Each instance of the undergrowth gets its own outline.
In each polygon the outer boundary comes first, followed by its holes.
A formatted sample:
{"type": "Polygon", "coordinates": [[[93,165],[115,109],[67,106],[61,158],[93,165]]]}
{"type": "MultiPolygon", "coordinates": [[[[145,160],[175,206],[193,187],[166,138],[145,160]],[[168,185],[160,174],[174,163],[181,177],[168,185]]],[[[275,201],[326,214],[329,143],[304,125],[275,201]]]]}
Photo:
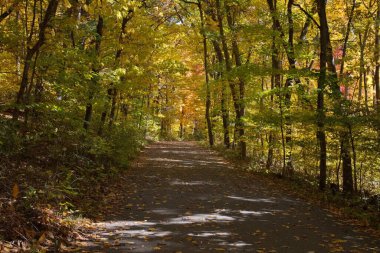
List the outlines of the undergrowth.
{"type": "MultiPolygon", "coordinates": [[[[343,194],[341,191],[336,191],[332,189],[328,185],[325,191],[318,190],[318,178],[311,175],[305,175],[300,173],[296,173],[290,178],[286,178],[281,175],[281,169],[280,164],[273,165],[270,170],[266,169],[263,159],[252,158],[245,160],[241,160],[238,151],[233,149],[227,149],[220,145],[211,148],[220,154],[226,159],[234,164],[236,168],[240,168],[245,170],[264,180],[270,181],[288,193],[295,196],[300,197],[306,201],[310,201],[327,209],[339,217],[366,228],[377,230],[377,233],[380,233],[380,203],[369,203],[368,198],[359,193],[348,195],[343,194]]],[[[207,146],[207,143],[200,143],[204,146],[207,146]]]]}
{"type": "Polygon", "coordinates": [[[11,131],[15,126],[8,126],[15,123],[7,121],[0,130],[0,252],[15,251],[43,251],[49,248],[56,248],[70,239],[76,218],[81,216],[92,217],[99,217],[98,209],[103,203],[105,195],[109,192],[110,182],[123,170],[128,168],[129,163],[144,144],[144,139],[141,133],[128,126],[121,126],[111,129],[100,136],[94,133],[81,131],[75,131],[69,128],[50,128],[45,126],[45,132],[37,128],[23,129],[16,133],[11,131]]]}

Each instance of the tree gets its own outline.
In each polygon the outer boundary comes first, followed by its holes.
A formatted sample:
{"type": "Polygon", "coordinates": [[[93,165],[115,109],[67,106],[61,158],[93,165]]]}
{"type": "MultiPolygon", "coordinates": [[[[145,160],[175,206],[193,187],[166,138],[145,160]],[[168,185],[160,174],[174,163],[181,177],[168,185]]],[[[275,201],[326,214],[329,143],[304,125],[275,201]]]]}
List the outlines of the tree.
{"type": "Polygon", "coordinates": [[[327,162],[326,138],[325,129],[325,122],[324,91],[326,87],[327,79],[327,71],[326,67],[327,63],[327,49],[329,41],[329,33],[327,20],[326,13],[326,0],[317,0],[317,4],[318,14],[320,22],[320,63],[320,69],[318,81],[318,88],[317,111],[317,137],[319,144],[319,189],[324,190],[326,186],[327,162]]]}
{"type": "MultiPolygon", "coordinates": [[[[22,77],[18,93],[17,92],[16,105],[18,106],[22,105],[25,101],[26,97],[25,97],[31,77],[30,76],[30,71],[32,63],[33,58],[36,57],[39,51],[44,44],[46,39],[46,34],[49,24],[56,13],[58,6],[58,0],[50,0],[44,14],[44,18],[39,26],[38,40],[32,46],[28,46],[26,50],[27,50],[24,62],[22,77]]],[[[35,17],[37,13],[36,5],[34,5],[33,16],[33,20],[32,27],[30,30],[30,35],[28,36],[27,45],[31,45],[32,41],[35,22],[35,17]]],[[[14,110],[13,119],[18,121],[19,113],[19,107],[14,110]]]]}

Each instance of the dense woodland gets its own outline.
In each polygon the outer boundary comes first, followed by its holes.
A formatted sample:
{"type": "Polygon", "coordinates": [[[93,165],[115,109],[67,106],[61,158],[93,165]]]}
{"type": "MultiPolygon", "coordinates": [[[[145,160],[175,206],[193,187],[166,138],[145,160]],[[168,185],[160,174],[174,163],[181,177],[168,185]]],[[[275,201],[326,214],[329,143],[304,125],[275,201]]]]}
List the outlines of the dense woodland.
{"type": "MultiPolygon", "coordinates": [[[[380,193],[380,0],[280,1],[232,0],[2,0],[0,4],[0,199],[3,208],[10,199],[24,199],[15,208],[20,211],[46,203],[66,211],[90,207],[81,205],[79,199],[87,192],[102,192],[102,184],[113,174],[126,167],[145,141],[166,140],[190,140],[205,141],[210,146],[223,147],[223,152],[234,152],[240,159],[249,160],[252,170],[300,179],[321,190],[328,188],[365,199],[380,193]]],[[[4,216],[0,223],[19,227],[19,219],[9,219],[4,216]]],[[[4,239],[19,238],[21,231],[5,234],[4,239]]]]}

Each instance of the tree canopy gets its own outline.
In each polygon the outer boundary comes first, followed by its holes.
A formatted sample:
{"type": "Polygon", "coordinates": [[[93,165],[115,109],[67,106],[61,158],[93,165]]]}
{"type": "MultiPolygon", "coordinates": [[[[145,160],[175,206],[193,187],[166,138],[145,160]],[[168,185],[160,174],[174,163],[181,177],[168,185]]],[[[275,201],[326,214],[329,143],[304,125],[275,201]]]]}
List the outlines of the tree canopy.
{"type": "MultiPolygon", "coordinates": [[[[10,196],[12,187],[19,187],[25,192],[48,187],[44,182],[53,177],[65,190],[78,184],[94,171],[107,174],[112,169],[128,166],[137,151],[146,141],[167,140],[188,140],[207,141],[209,146],[223,147],[224,152],[232,152],[242,160],[249,159],[251,169],[261,172],[274,173],[286,178],[299,178],[322,190],[332,186],[348,195],[361,194],[367,196],[380,193],[380,2],[376,0],[297,1],[219,0],[4,0],[0,4],[0,152],[4,165],[0,165],[0,178],[6,178],[0,189],[10,196]],[[29,164],[36,169],[36,183],[31,183],[27,173],[29,164]],[[77,182],[69,177],[82,179],[77,182]]],[[[57,193],[58,203],[64,203],[67,195],[57,193]]]]}

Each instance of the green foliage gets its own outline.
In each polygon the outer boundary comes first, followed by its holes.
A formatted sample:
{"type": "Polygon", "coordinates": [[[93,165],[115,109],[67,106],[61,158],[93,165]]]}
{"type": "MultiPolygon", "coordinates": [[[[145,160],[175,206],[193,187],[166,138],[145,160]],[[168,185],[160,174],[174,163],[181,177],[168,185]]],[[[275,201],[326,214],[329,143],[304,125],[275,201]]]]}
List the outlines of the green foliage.
{"type": "Polygon", "coordinates": [[[14,131],[15,123],[8,120],[5,120],[0,118],[0,154],[4,155],[8,155],[16,153],[17,153],[21,150],[23,140],[22,139],[18,134],[18,133],[14,131]]]}
{"type": "Polygon", "coordinates": [[[96,160],[102,162],[106,164],[111,164],[115,166],[127,167],[130,161],[133,159],[144,143],[144,139],[142,133],[131,126],[119,126],[110,130],[106,137],[96,136],[88,136],[86,141],[84,145],[88,148],[88,154],[96,160]]]}
{"type": "Polygon", "coordinates": [[[144,143],[144,138],[143,134],[132,126],[124,126],[119,128],[114,129],[110,135],[110,137],[112,140],[112,144],[113,154],[112,159],[119,165],[124,167],[129,165],[129,163],[136,155],[144,143]]]}

